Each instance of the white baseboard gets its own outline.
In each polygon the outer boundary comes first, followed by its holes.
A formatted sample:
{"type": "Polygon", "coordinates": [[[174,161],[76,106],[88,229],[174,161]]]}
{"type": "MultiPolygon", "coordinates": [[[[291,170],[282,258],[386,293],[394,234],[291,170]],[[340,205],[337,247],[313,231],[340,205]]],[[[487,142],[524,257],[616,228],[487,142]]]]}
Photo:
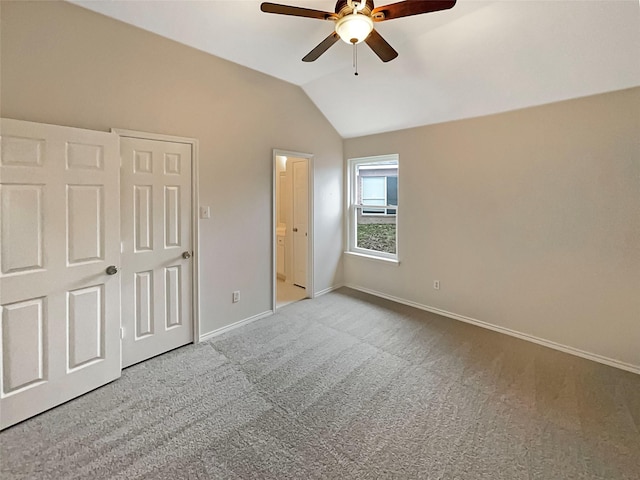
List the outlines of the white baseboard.
{"type": "Polygon", "coordinates": [[[568,346],[496,325],[469,317],[450,312],[379,292],[355,285],[349,284],[343,286],[376,296],[443,316],[481,327],[531,342],[583,358],[631,372],[636,374],[640,374],[640,365],[634,365],[614,359],[568,346]]]}
{"type": "Polygon", "coordinates": [[[317,292],[315,292],[314,297],[314,298],[317,297],[324,295],[340,288],[345,285],[340,284],[339,285],[335,285],[331,287],[327,288],[317,292]]]}
{"type": "Polygon", "coordinates": [[[273,311],[269,310],[245,319],[236,322],[232,324],[228,325],[207,333],[200,335],[199,342],[202,342],[210,339],[242,326],[267,317],[273,315],[273,311]]]}
{"type": "MultiPolygon", "coordinates": [[[[274,314],[274,311],[270,310],[236,322],[207,333],[200,335],[198,342],[202,342],[210,339],[232,330],[260,319],[265,318],[274,314]]],[[[315,298],[323,295],[342,287],[344,285],[336,285],[315,293],[315,298]]]]}

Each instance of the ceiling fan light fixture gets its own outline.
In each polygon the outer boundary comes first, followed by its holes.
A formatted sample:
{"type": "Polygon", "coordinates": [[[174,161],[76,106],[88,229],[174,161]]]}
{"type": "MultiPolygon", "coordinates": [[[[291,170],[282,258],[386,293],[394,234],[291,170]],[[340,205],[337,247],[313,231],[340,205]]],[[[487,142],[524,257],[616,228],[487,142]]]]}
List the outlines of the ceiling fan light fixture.
{"type": "Polygon", "coordinates": [[[335,31],[345,43],[352,44],[358,44],[365,40],[369,35],[373,29],[373,20],[368,16],[354,12],[353,14],[345,15],[336,22],[335,31]]]}

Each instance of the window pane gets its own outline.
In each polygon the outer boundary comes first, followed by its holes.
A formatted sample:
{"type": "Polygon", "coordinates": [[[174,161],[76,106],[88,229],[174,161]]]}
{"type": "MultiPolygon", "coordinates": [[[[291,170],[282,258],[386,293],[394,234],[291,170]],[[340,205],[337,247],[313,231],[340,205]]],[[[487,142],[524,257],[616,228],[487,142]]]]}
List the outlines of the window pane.
{"type": "Polygon", "coordinates": [[[397,176],[390,176],[386,177],[387,183],[387,205],[398,205],[398,187],[397,176]]]}
{"type": "Polygon", "coordinates": [[[365,205],[385,205],[385,177],[362,177],[361,203],[365,205]]]}
{"type": "Polygon", "coordinates": [[[396,216],[378,216],[368,217],[364,214],[370,209],[356,208],[356,247],[365,249],[393,254],[396,254],[396,216]]]}

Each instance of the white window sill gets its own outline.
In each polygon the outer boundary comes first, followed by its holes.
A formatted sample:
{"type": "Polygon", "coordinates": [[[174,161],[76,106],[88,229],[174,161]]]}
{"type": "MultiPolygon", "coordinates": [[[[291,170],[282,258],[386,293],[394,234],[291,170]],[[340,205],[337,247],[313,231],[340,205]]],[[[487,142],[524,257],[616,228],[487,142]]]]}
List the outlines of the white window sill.
{"type": "Polygon", "coordinates": [[[384,263],[398,266],[400,263],[400,261],[396,259],[388,258],[360,253],[349,251],[345,251],[344,254],[350,256],[368,259],[384,263]]]}

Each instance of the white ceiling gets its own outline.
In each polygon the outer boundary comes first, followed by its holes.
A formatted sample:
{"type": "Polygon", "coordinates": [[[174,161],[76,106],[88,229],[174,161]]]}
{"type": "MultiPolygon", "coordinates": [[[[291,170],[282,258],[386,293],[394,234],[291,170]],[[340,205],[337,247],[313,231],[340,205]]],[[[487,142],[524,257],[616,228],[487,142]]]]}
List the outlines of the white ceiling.
{"type": "MultiPolygon", "coordinates": [[[[333,31],[333,22],[261,13],[258,0],[169,0],[71,0],[76,4],[300,86],[344,138],[352,137],[495,113],[640,85],[640,0],[512,0],[494,1],[460,0],[451,10],[398,19],[376,24],[376,29],[399,53],[399,58],[383,64],[365,44],[358,46],[359,76],[353,75],[351,46],[338,42],[314,63],[302,63],[301,58],[333,31]]],[[[335,0],[272,0],[276,2],[333,12],[335,0]]],[[[379,6],[395,2],[388,0],[375,3],[379,6]]]]}

